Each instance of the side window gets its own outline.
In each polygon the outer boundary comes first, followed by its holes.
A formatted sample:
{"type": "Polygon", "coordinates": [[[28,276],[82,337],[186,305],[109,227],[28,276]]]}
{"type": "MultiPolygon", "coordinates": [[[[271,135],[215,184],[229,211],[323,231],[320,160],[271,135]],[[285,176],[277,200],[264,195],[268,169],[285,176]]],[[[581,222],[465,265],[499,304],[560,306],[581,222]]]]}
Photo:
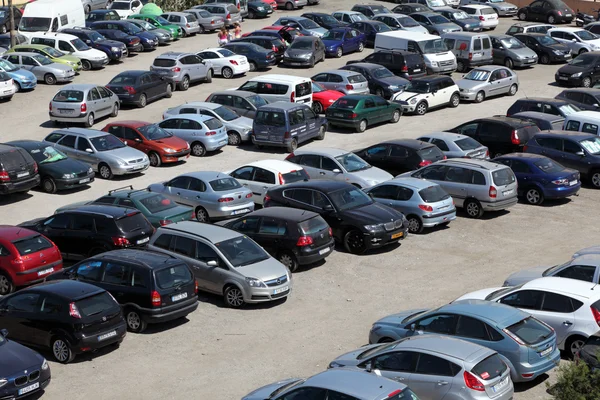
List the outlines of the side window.
{"type": "Polygon", "coordinates": [[[57,315],[61,313],[63,307],[63,303],[58,299],[52,296],[45,296],[42,300],[39,311],[45,315],[57,315]]]}
{"type": "Polygon", "coordinates": [[[316,115],[310,108],[306,108],[302,111],[304,111],[304,116],[306,121],[316,119],[317,116],[316,115]]]}
{"type": "Polygon", "coordinates": [[[436,375],[441,376],[448,376],[448,377],[456,375],[462,368],[453,368],[450,362],[444,359],[428,354],[420,353],[419,358],[416,369],[416,374],[436,375]]]}
{"type": "Polygon", "coordinates": [[[535,310],[540,310],[542,304],[542,300],[544,292],[537,291],[533,290],[521,290],[503,297],[500,301],[501,303],[520,308],[535,310]]]}
{"type": "Polygon", "coordinates": [[[253,181],[270,184],[275,184],[275,175],[271,172],[261,168],[255,168],[256,171],[254,177],[253,181]]]}
{"type": "MultiPolygon", "coordinates": [[[[179,114],[198,114],[198,109],[191,107],[184,108],[186,107],[179,109],[179,114]]],[[[203,111],[202,109],[201,111],[203,111]]]]}
{"type": "Polygon", "coordinates": [[[153,245],[159,248],[161,248],[167,250],[169,249],[173,238],[173,235],[169,234],[162,234],[154,241],[153,245]]]}
{"type": "Polygon", "coordinates": [[[76,215],[73,219],[73,223],[72,228],[73,230],[86,231],[94,231],[94,217],[90,215],[76,215]]]}
{"type": "Polygon", "coordinates": [[[593,282],[595,273],[596,267],[592,266],[579,265],[570,266],[566,268],[553,275],[559,277],[575,279],[589,282],[593,282]]]}
{"type": "Polygon", "coordinates": [[[488,334],[484,323],[474,318],[464,316],[460,316],[457,325],[456,331],[455,335],[459,336],[477,339],[484,340],[489,340],[488,334]]]}
{"type": "Polygon", "coordinates": [[[574,311],[573,306],[571,303],[572,298],[554,293],[546,292],[544,298],[543,304],[541,309],[542,311],[562,313],[570,313],[574,311]]]}
{"type": "Polygon", "coordinates": [[[391,147],[390,153],[390,157],[394,157],[405,158],[409,156],[408,150],[404,147],[396,145],[395,145],[391,147]]]}
{"type": "Polygon", "coordinates": [[[213,248],[206,244],[201,242],[196,242],[196,252],[197,250],[196,258],[200,261],[206,263],[209,261],[215,261],[220,262],[220,257],[213,248]]]}
{"type": "Polygon", "coordinates": [[[85,152],[89,149],[91,150],[92,148],[89,142],[86,138],[82,137],[79,137],[77,142],[77,146],[76,149],[80,151],[85,152]]]}
{"type": "Polygon", "coordinates": [[[582,151],[581,147],[579,145],[574,142],[570,140],[563,140],[564,147],[564,151],[568,153],[575,154],[582,151]]]}
{"type": "Polygon", "coordinates": [[[382,185],[369,191],[369,194],[376,198],[394,200],[396,199],[398,191],[398,187],[394,185],[382,185]]]}
{"type": "Polygon", "coordinates": [[[584,123],[582,128],[581,131],[583,132],[590,133],[596,135],[598,134],[598,125],[594,124],[586,123],[584,123]]]}
{"type": "Polygon", "coordinates": [[[85,261],[77,267],[76,272],[77,276],[89,281],[99,281],[101,276],[102,268],[102,261],[91,260],[89,261],[85,261]]]}
{"type": "Polygon", "coordinates": [[[484,49],[486,50],[491,48],[491,46],[490,39],[486,37],[485,36],[482,40],[483,48],[484,49]]]}
{"type": "Polygon", "coordinates": [[[471,170],[460,167],[448,166],[447,173],[446,171],[445,181],[448,182],[460,183],[464,183],[471,184],[471,170]]]}
{"type": "Polygon", "coordinates": [[[256,232],[259,222],[259,217],[250,217],[246,218],[242,218],[231,225],[231,229],[246,233],[251,233],[256,232]]]}
{"type": "Polygon", "coordinates": [[[68,15],[66,14],[60,16],[60,22],[61,26],[64,26],[68,24],[68,15]]]}
{"type": "Polygon", "coordinates": [[[75,148],[76,136],[72,135],[67,135],[63,137],[58,143],[60,145],[71,148],[75,148]]]}
{"type": "Polygon", "coordinates": [[[280,221],[273,218],[266,218],[266,217],[262,219],[260,227],[258,232],[259,234],[278,235],[284,235],[286,231],[286,225],[284,221],[280,221]]]}
{"type": "Polygon", "coordinates": [[[7,248],[1,245],[0,246],[0,257],[4,257],[10,255],[10,253],[7,248]]]}
{"type": "Polygon", "coordinates": [[[478,171],[471,171],[472,173],[472,184],[479,185],[486,185],[486,181],[484,176],[483,173],[482,173],[478,171]]]}
{"type": "Polygon", "coordinates": [[[175,240],[175,244],[173,247],[173,251],[177,253],[194,259],[196,255],[195,251],[196,245],[196,241],[192,239],[185,237],[180,236],[176,236],[175,240]]]}
{"type": "MultiPolygon", "coordinates": [[[[369,156],[383,156],[387,155],[388,151],[388,146],[386,145],[377,145],[367,149],[366,152],[369,156]]],[[[405,149],[401,147],[400,149],[405,149]]]]}
{"type": "Polygon", "coordinates": [[[545,148],[561,151],[562,151],[562,141],[561,139],[553,138],[549,138],[545,137],[547,138],[539,138],[535,139],[537,143],[541,146],[545,148]]]}
{"type": "Polygon", "coordinates": [[[372,367],[379,370],[403,372],[413,372],[416,366],[416,362],[418,358],[418,353],[405,351],[399,351],[397,352],[391,352],[375,357],[372,361],[372,367]]]}
{"type": "Polygon", "coordinates": [[[39,294],[35,293],[28,293],[24,294],[18,294],[12,297],[6,301],[6,307],[8,311],[19,312],[34,312],[38,303],[39,298],[39,294]]]}
{"type": "Polygon", "coordinates": [[[140,138],[137,132],[131,128],[127,127],[124,127],[123,130],[123,135],[124,139],[128,140],[132,140],[132,141],[136,139],[140,139],[140,138]]]}
{"type": "Polygon", "coordinates": [[[179,177],[175,178],[169,182],[168,182],[167,186],[172,187],[183,189],[187,189],[189,185],[189,178],[184,176],[183,177],[179,177]]]}
{"type": "MultiPolygon", "coordinates": [[[[9,56],[4,59],[6,59],[10,62],[14,64],[19,64],[19,56],[17,55],[9,55],[9,56]]],[[[29,57],[22,56],[24,65],[37,65],[35,64],[34,64],[32,59],[29,57]]]]}
{"type": "Polygon", "coordinates": [[[109,127],[108,132],[113,135],[124,140],[123,127],[116,125],[114,125],[109,127]]]}
{"type": "Polygon", "coordinates": [[[129,286],[130,284],[129,276],[131,268],[129,266],[113,263],[107,263],[104,271],[104,275],[102,281],[107,284],[129,286]]]}
{"type": "Polygon", "coordinates": [[[397,200],[402,201],[407,201],[411,199],[413,195],[413,190],[408,188],[402,187],[398,187],[398,189],[397,200]]]}
{"type": "Polygon", "coordinates": [[[478,51],[480,51],[482,48],[482,44],[480,39],[475,39],[473,42],[473,50],[478,51]]]}
{"type": "Polygon", "coordinates": [[[190,182],[188,190],[198,192],[205,192],[206,190],[206,185],[202,180],[194,178],[190,178],[190,182]]]}
{"type": "Polygon", "coordinates": [[[247,180],[251,180],[253,175],[254,169],[254,168],[250,166],[245,166],[247,167],[242,167],[229,174],[233,177],[237,179],[247,180]]]}
{"type": "Polygon", "coordinates": [[[117,204],[120,206],[130,207],[135,208],[135,205],[132,200],[124,198],[118,200],[117,204]]]}
{"type": "Polygon", "coordinates": [[[66,229],[69,225],[70,219],[68,215],[64,214],[57,214],[46,221],[44,224],[46,226],[53,229],[66,229]]]}
{"type": "Polygon", "coordinates": [[[73,47],[67,42],[62,40],[60,40],[58,46],[59,50],[69,53],[74,51],[73,47]]]}
{"type": "Polygon", "coordinates": [[[307,189],[294,189],[290,197],[296,201],[307,204],[308,205],[312,205],[312,191],[307,189]]]}
{"type": "Polygon", "coordinates": [[[419,330],[443,334],[454,334],[455,330],[457,317],[451,314],[439,314],[433,316],[427,317],[421,320],[416,323],[416,328],[419,330]]]}
{"type": "Polygon", "coordinates": [[[292,125],[292,126],[301,124],[305,123],[304,114],[302,109],[298,109],[300,110],[295,110],[289,113],[290,125],[292,125]]]}
{"type": "Polygon", "coordinates": [[[88,100],[90,100],[95,101],[100,99],[100,96],[96,88],[92,88],[88,94],[88,100]]]}
{"type": "Polygon", "coordinates": [[[522,161],[518,160],[512,160],[512,164],[511,168],[514,172],[521,173],[531,173],[531,170],[527,164],[522,161]]]}
{"type": "Polygon", "coordinates": [[[133,268],[131,274],[131,281],[130,285],[133,287],[142,288],[148,288],[148,275],[145,273],[141,271],[136,268],[133,268]]]}
{"type": "Polygon", "coordinates": [[[451,39],[445,38],[447,39],[443,39],[443,40],[446,45],[448,49],[454,49],[456,41],[455,39],[451,39]]]}
{"type": "Polygon", "coordinates": [[[420,172],[418,177],[423,179],[443,181],[445,176],[447,167],[443,166],[431,166],[424,169],[420,172]]]}
{"type": "Polygon", "coordinates": [[[380,107],[384,106],[386,107],[388,106],[388,102],[384,99],[380,97],[375,97],[375,105],[376,107],[380,107]]]}
{"type": "Polygon", "coordinates": [[[437,146],[440,150],[445,151],[449,151],[449,149],[445,141],[440,139],[435,139],[435,138],[431,140],[431,143],[437,146]]]}
{"type": "Polygon", "coordinates": [[[317,169],[321,168],[320,163],[321,157],[316,155],[310,155],[306,154],[308,155],[302,155],[299,160],[295,161],[298,164],[308,167],[317,168],[317,169]]]}

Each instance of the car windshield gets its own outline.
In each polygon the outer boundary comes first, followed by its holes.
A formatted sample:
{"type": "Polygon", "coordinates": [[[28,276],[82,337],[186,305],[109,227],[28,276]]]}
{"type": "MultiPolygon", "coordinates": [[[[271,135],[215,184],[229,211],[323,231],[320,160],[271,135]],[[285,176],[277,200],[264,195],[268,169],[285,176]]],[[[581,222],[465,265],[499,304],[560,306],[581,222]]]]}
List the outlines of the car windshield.
{"type": "Polygon", "coordinates": [[[386,68],[385,67],[381,67],[374,70],[372,73],[375,78],[384,78],[393,77],[394,75],[393,73],[386,68]]]}
{"type": "Polygon", "coordinates": [[[588,152],[593,155],[600,155],[600,138],[590,138],[592,139],[587,139],[580,141],[581,146],[588,152]]]}
{"type": "Polygon", "coordinates": [[[72,39],[70,42],[75,48],[75,49],[79,51],[83,51],[90,50],[90,47],[85,44],[81,39],[77,38],[76,39],[72,39]]]}
{"type": "Polygon", "coordinates": [[[335,25],[339,23],[335,18],[329,15],[321,15],[320,18],[323,23],[333,24],[335,25]]]}
{"type": "Polygon", "coordinates": [[[567,116],[582,110],[578,107],[570,104],[565,104],[558,107],[559,109],[563,114],[563,115],[567,116]]]}
{"type": "Polygon", "coordinates": [[[392,30],[388,25],[382,22],[371,22],[371,26],[373,27],[376,32],[387,32],[392,30]]]}
{"type": "Polygon", "coordinates": [[[141,28],[134,24],[127,24],[126,29],[127,33],[131,35],[136,35],[142,32],[143,32],[141,28]]]}
{"type": "Polygon", "coordinates": [[[154,194],[139,200],[142,205],[152,214],[158,213],[164,211],[177,207],[177,204],[173,201],[167,198],[161,194],[154,194]]]}
{"type": "Polygon", "coordinates": [[[240,236],[235,238],[223,241],[215,244],[218,248],[231,264],[234,267],[241,267],[261,262],[270,259],[269,255],[259,246],[256,243],[245,236],[240,236]]]}
{"type": "Polygon", "coordinates": [[[585,30],[581,30],[573,33],[577,36],[582,40],[586,41],[590,40],[594,40],[598,39],[598,36],[595,34],[589,31],[585,30]]]}
{"type": "Polygon", "coordinates": [[[42,65],[49,65],[53,63],[48,57],[42,55],[36,54],[31,57],[42,65]]]}
{"type": "Polygon", "coordinates": [[[491,300],[504,295],[514,290],[521,288],[524,284],[520,284],[520,285],[509,287],[503,287],[492,292],[485,297],[485,300],[491,300]]]}
{"type": "Polygon", "coordinates": [[[144,126],[138,127],[138,131],[148,140],[159,140],[174,136],[168,132],[157,125],[153,124],[149,124],[144,126]]]}
{"type": "Polygon", "coordinates": [[[364,206],[372,203],[374,201],[366,193],[359,189],[353,186],[349,186],[349,187],[335,191],[329,193],[329,197],[332,202],[336,208],[341,211],[355,208],[364,206]]]}
{"type": "Polygon", "coordinates": [[[1,69],[5,72],[13,72],[18,70],[19,68],[17,67],[13,64],[6,60],[2,59],[0,59],[0,69],[1,69]]]}
{"type": "Polygon", "coordinates": [[[224,57],[228,57],[235,56],[235,53],[227,49],[220,49],[216,51],[224,57]]]}
{"type": "Polygon", "coordinates": [[[58,150],[51,146],[47,146],[44,148],[39,148],[31,150],[30,154],[35,161],[39,164],[47,164],[55,162],[66,159],[68,157],[58,150]]]}
{"type": "Polygon", "coordinates": [[[110,9],[119,10],[128,10],[132,9],[130,7],[131,3],[128,1],[115,1],[111,4],[110,9]]]}
{"type": "Polygon", "coordinates": [[[155,20],[161,25],[170,25],[170,22],[164,18],[159,16],[154,16],[155,20]]]}
{"type": "Polygon", "coordinates": [[[222,106],[217,108],[213,110],[219,117],[225,121],[231,121],[236,119],[240,116],[233,111],[226,107],[222,106]]]}
{"type": "Polygon", "coordinates": [[[43,51],[53,57],[61,57],[65,55],[65,54],[60,51],[55,49],[55,48],[50,47],[46,47],[42,49],[44,50],[43,51]]]}
{"type": "Polygon", "coordinates": [[[430,16],[429,19],[432,24],[442,24],[451,22],[448,19],[441,15],[433,15],[435,16],[430,16]]]}
{"type": "Polygon", "coordinates": [[[347,172],[355,172],[371,168],[371,165],[366,162],[360,157],[353,153],[347,153],[340,156],[334,157],[343,167],[347,172]]]}
{"type": "Polygon", "coordinates": [[[95,42],[107,39],[104,36],[99,33],[95,31],[89,31],[88,34],[89,39],[94,42],[95,42]]]}
{"type": "Polygon", "coordinates": [[[424,41],[417,42],[423,54],[434,54],[449,51],[444,41],[440,37],[439,39],[435,39],[424,41]]]}
{"type": "Polygon", "coordinates": [[[430,87],[429,83],[424,81],[414,80],[409,83],[405,89],[406,92],[417,93],[423,94],[424,93],[429,93],[430,91],[430,87]]]}
{"type": "Polygon", "coordinates": [[[54,102],[77,103],[82,102],[84,97],[84,92],[79,90],[61,90],[54,96],[53,100],[54,102]]]}
{"type": "Polygon", "coordinates": [[[397,19],[401,26],[405,28],[412,27],[416,27],[420,25],[413,19],[409,17],[402,17],[397,19]]]}
{"type": "Polygon", "coordinates": [[[149,31],[158,29],[153,25],[146,21],[140,20],[136,20],[133,23],[144,28],[145,29],[149,31]]]}
{"type": "Polygon", "coordinates": [[[518,49],[523,48],[525,47],[522,42],[517,39],[513,37],[509,37],[511,38],[505,38],[500,40],[503,46],[507,49],[518,49]]]}
{"type": "Polygon", "coordinates": [[[49,240],[44,237],[40,235],[34,235],[13,242],[13,244],[21,256],[27,256],[40,251],[46,249],[53,247],[53,244],[49,240]]]}
{"type": "Polygon", "coordinates": [[[258,108],[269,103],[264,99],[258,95],[253,95],[255,96],[246,97],[245,99],[247,100],[253,105],[257,108],[258,108]]]}
{"type": "Polygon", "coordinates": [[[482,147],[482,145],[474,139],[473,139],[469,137],[461,139],[455,141],[455,143],[461,150],[465,151],[474,150],[480,147],[482,147]]]}
{"type": "Polygon", "coordinates": [[[240,188],[241,188],[241,184],[237,180],[233,178],[220,178],[209,182],[212,189],[217,192],[224,191],[234,190],[240,188]]]}
{"type": "Polygon", "coordinates": [[[312,50],[313,46],[313,44],[312,40],[297,40],[293,42],[289,48],[291,50],[312,50]]]}
{"type": "Polygon", "coordinates": [[[487,81],[490,76],[490,72],[485,70],[477,69],[472,69],[464,78],[464,79],[476,81],[487,81]]]}
{"type": "Polygon", "coordinates": [[[375,346],[370,349],[367,350],[357,356],[357,360],[361,360],[370,357],[375,354],[384,352],[390,349],[393,349],[399,343],[395,342],[392,342],[384,344],[375,346]]]}
{"type": "Polygon", "coordinates": [[[594,64],[596,59],[596,57],[583,54],[582,54],[573,59],[569,62],[569,65],[581,67],[588,67],[594,64]]]}
{"type": "Polygon", "coordinates": [[[565,168],[560,164],[550,159],[547,158],[534,162],[534,165],[543,172],[548,173],[555,173],[562,172],[565,168]]]}
{"type": "Polygon", "coordinates": [[[120,140],[111,134],[107,134],[107,135],[95,137],[91,138],[90,140],[95,149],[100,152],[112,150],[125,147],[127,146],[120,140]]]}
{"type": "Polygon", "coordinates": [[[320,26],[313,21],[309,19],[301,19],[303,20],[298,20],[299,25],[300,25],[305,29],[316,29],[321,28],[320,26]]]}
{"type": "Polygon", "coordinates": [[[367,21],[368,19],[366,16],[360,13],[356,13],[358,14],[352,14],[350,15],[350,19],[354,22],[363,21],[367,21]]]}
{"type": "Polygon", "coordinates": [[[181,286],[192,281],[193,277],[188,266],[183,264],[177,264],[179,265],[168,267],[154,272],[155,277],[157,286],[161,289],[168,289],[176,287],[181,286]]]}
{"type": "Polygon", "coordinates": [[[209,11],[203,10],[199,10],[198,12],[201,17],[203,18],[207,18],[212,16],[213,15],[208,12],[209,11]]]}
{"type": "Polygon", "coordinates": [[[344,35],[344,31],[334,31],[330,30],[323,36],[322,37],[323,40],[342,40],[342,39],[344,35]]]}
{"type": "Polygon", "coordinates": [[[26,32],[33,32],[40,31],[45,32],[50,31],[52,20],[51,18],[39,17],[22,17],[19,24],[18,30],[26,32]]]}
{"type": "Polygon", "coordinates": [[[546,46],[557,44],[559,44],[559,42],[553,38],[549,36],[544,36],[546,35],[542,36],[538,36],[536,37],[537,41],[543,45],[548,45],[546,46]]]}

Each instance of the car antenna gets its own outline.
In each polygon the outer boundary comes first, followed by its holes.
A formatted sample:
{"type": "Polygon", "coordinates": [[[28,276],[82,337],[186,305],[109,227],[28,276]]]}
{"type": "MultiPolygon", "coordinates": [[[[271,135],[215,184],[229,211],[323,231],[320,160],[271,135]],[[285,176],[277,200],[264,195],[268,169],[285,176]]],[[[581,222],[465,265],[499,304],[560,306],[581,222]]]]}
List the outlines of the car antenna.
{"type": "Polygon", "coordinates": [[[598,284],[597,281],[591,289],[593,291],[598,284]]]}

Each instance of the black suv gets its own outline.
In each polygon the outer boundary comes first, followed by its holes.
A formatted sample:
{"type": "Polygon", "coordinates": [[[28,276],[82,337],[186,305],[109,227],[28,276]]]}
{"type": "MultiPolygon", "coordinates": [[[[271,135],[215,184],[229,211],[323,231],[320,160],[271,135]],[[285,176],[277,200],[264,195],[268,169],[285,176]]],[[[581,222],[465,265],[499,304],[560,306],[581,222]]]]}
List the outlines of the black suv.
{"type": "Polygon", "coordinates": [[[347,62],[346,65],[358,63],[369,63],[381,65],[385,67],[397,76],[410,80],[416,78],[424,76],[427,74],[426,69],[426,65],[422,55],[412,52],[397,50],[394,51],[382,50],[381,51],[377,51],[360,60],[352,60],[347,62]]]}
{"type": "Polygon", "coordinates": [[[284,265],[292,272],[296,271],[299,265],[313,264],[324,259],[331,254],[335,244],[332,231],[326,221],[316,213],[299,209],[280,207],[269,207],[253,212],[235,220],[223,221],[216,224],[238,231],[250,237],[284,265]]]}
{"type": "Polygon", "coordinates": [[[122,307],[128,329],[133,332],[143,332],[149,323],[161,323],[184,317],[198,308],[197,285],[190,268],[183,262],[167,254],[135,249],[123,249],[103,253],[85,260],[71,267],[48,276],[45,280],[71,279],[87,282],[109,291],[122,307]]]}
{"type": "Polygon", "coordinates": [[[76,208],[61,211],[48,217],[25,222],[19,225],[41,233],[50,239],[57,245],[64,259],[83,259],[110,250],[143,245],[148,242],[155,229],[139,210],[132,208],[102,205],[83,205],[76,208]]]}
{"type": "Polygon", "coordinates": [[[522,151],[523,147],[536,133],[541,132],[534,121],[502,116],[493,116],[495,117],[483,118],[470,121],[447,131],[462,134],[471,137],[483,145],[488,147],[489,151],[493,158],[509,153],[522,151]]]}
{"type": "Polygon", "coordinates": [[[0,144],[0,194],[10,194],[20,192],[26,192],[40,184],[40,177],[38,173],[38,168],[37,164],[29,154],[23,149],[11,146],[0,144]]]}
{"type": "Polygon", "coordinates": [[[332,229],[335,240],[342,243],[347,251],[354,254],[361,254],[368,250],[394,243],[406,237],[408,224],[404,216],[398,211],[392,208],[376,202],[360,189],[353,185],[345,182],[329,180],[310,180],[271,188],[265,197],[264,207],[281,206],[302,209],[319,213],[328,223],[332,229]]]}
{"type": "Polygon", "coordinates": [[[581,111],[580,108],[563,99],[545,98],[539,98],[531,97],[529,98],[522,98],[516,101],[507,111],[506,115],[511,116],[516,113],[531,111],[541,112],[561,116],[565,118],[574,112],[581,111]]]}
{"type": "Polygon", "coordinates": [[[120,344],[127,333],[120,307],[113,297],[105,290],[96,286],[76,281],[62,280],[42,283],[24,289],[0,299],[0,318],[3,327],[9,331],[9,338],[28,346],[50,349],[56,361],[64,364],[71,362],[77,354],[94,351],[112,344],[120,344]]]}

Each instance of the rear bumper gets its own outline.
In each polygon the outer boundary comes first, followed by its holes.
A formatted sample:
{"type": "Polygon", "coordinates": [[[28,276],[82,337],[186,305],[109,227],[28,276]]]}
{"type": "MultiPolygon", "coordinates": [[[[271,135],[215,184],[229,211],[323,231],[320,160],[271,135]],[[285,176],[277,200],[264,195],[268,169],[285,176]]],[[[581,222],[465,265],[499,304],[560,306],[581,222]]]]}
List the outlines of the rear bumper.
{"type": "Polygon", "coordinates": [[[92,335],[87,336],[80,333],[76,335],[74,344],[72,342],[72,349],[75,353],[80,354],[85,352],[97,350],[115,343],[121,342],[126,335],[127,331],[127,326],[124,320],[121,320],[117,325],[109,329],[106,329],[92,335]],[[99,336],[111,332],[116,331],[116,335],[103,340],[99,340],[99,336]]]}
{"type": "Polygon", "coordinates": [[[282,58],[282,57],[278,59],[278,56],[274,56],[276,57],[270,60],[250,60],[248,61],[253,61],[257,64],[257,68],[262,69],[271,67],[277,64],[282,58]]]}
{"type": "Polygon", "coordinates": [[[539,359],[541,360],[538,364],[522,363],[514,367],[518,370],[511,375],[513,382],[523,382],[535,380],[538,377],[544,373],[556,367],[560,361],[560,352],[557,345],[553,353],[549,356],[539,359]],[[527,375],[532,373],[532,376],[523,377],[523,375],[527,375]]]}
{"type": "Polygon", "coordinates": [[[445,223],[452,221],[456,219],[456,209],[447,212],[434,214],[430,215],[423,215],[421,216],[424,227],[433,227],[445,223]]]}
{"type": "Polygon", "coordinates": [[[581,187],[581,183],[579,181],[576,185],[567,187],[561,187],[549,189],[544,188],[543,192],[546,199],[557,199],[566,198],[577,194],[581,187]]]}
{"type": "Polygon", "coordinates": [[[0,184],[0,194],[8,194],[20,192],[25,192],[39,185],[40,183],[40,179],[39,175],[35,175],[35,176],[29,179],[15,183],[11,183],[11,182],[0,184]]]}
{"type": "Polygon", "coordinates": [[[58,260],[49,264],[43,265],[29,270],[21,271],[16,272],[14,279],[14,284],[17,286],[21,286],[33,284],[42,281],[49,275],[54,272],[59,271],[63,268],[63,264],[62,260],[58,260]]]}
{"type": "Polygon", "coordinates": [[[247,202],[230,207],[224,206],[217,209],[209,211],[210,219],[214,221],[215,220],[220,220],[227,219],[244,215],[249,213],[254,210],[254,201],[250,197],[247,202]]]}
{"type": "Polygon", "coordinates": [[[331,125],[356,129],[360,123],[360,120],[355,121],[353,120],[342,119],[338,118],[334,118],[327,116],[328,124],[331,125]]]}
{"type": "Polygon", "coordinates": [[[161,323],[166,322],[180,318],[184,317],[189,314],[193,312],[198,308],[199,302],[197,296],[193,296],[195,297],[179,304],[174,310],[172,310],[165,312],[162,310],[152,310],[144,309],[140,310],[141,312],[141,317],[148,323],[161,323]]]}
{"type": "Polygon", "coordinates": [[[513,206],[517,204],[518,200],[517,195],[512,198],[495,202],[481,202],[482,207],[484,211],[497,211],[506,209],[513,206]]]}
{"type": "Polygon", "coordinates": [[[209,24],[203,25],[203,26],[206,32],[207,31],[211,32],[221,28],[225,26],[224,20],[223,22],[222,20],[219,22],[217,22],[213,24],[209,24]]]}
{"type": "Polygon", "coordinates": [[[88,115],[88,113],[82,114],[80,113],[76,116],[58,116],[54,115],[51,113],[49,113],[49,117],[51,121],[65,122],[76,123],[82,123],[86,122],[88,115]]]}
{"type": "Polygon", "coordinates": [[[195,34],[199,33],[200,29],[199,25],[197,26],[195,26],[187,28],[182,28],[188,35],[191,34],[195,34]]]}
{"type": "Polygon", "coordinates": [[[322,260],[329,256],[332,253],[335,246],[335,240],[332,238],[330,242],[326,244],[316,248],[312,249],[302,248],[295,254],[299,265],[312,264],[322,260]]]}

